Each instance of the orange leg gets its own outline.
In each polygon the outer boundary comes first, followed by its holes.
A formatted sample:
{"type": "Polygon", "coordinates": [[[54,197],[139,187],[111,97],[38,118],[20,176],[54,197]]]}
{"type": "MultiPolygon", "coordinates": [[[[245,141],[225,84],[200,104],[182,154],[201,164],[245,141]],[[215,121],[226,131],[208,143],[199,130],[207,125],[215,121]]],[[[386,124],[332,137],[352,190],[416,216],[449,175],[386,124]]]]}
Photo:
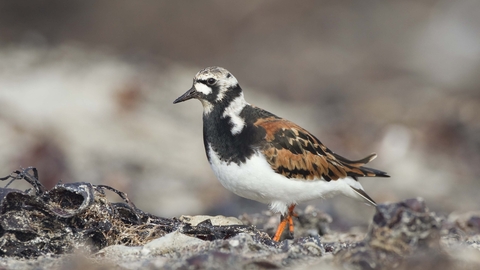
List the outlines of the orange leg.
{"type": "Polygon", "coordinates": [[[295,204],[293,204],[289,206],[287,215],[286,216],[282,216],[282,219],[280,223],[273,239],[274,241],[278,242],[280,239],[286,227],[288,223],[289,232],[293,235],[294,231],[293,217],[297,217],[297,214],[293,212],[294,208],[295,208],[295,204]]]}
{"type": "Polygon", "coordinates": [[[285,228],[287,223],[287,219],[282,217],[282,219],[278,227],[274,237],[272,241],[279,242],[280,238],[281,237],[283,232],[285,228]]]}

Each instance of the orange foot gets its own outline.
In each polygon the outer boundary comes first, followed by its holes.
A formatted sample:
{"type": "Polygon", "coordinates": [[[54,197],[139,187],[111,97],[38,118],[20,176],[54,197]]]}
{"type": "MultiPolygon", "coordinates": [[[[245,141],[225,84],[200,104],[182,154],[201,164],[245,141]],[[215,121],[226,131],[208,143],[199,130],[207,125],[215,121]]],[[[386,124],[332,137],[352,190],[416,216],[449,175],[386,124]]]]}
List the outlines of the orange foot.
{"type": "Polygon", "coordinates": [[[276,232],[274,237],[273,240],[277,242],[279,241],[288,222],[289,233],[293,236],[294,230],[293,217],[299,216],[295,213],[293,211],[296,205],[294,204],[293,204],[289,206],[287,215],[285,216],[282,215],[281,221],[276,232]]]}

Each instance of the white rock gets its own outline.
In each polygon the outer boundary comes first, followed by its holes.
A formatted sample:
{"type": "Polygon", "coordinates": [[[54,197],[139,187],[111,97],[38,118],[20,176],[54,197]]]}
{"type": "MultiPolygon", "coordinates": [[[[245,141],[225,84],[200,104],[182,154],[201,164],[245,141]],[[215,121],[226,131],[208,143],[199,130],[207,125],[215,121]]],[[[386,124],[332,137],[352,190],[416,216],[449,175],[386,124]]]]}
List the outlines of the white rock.
{"type": "Polygon", "coordinates": [[[168,234],[160,238],[155,239],[143,246],[141,251],[142,255],[151,255],[149,256],[159,255],[176,251],[196,245],[202,245],[206,243],[206,242],[197,238],[191,237],[183,234],[177,231],[168,234]]]}
{"type": "Polygon", "coordinates": [[[222,226],[239,225],[243,225],[243,223],[238,219],[234,217],[227,217],[220,215],[216,216],[200,215],[192,216],[188,216],[182,215],[179,219],[184,222],[189,224],[192,226],[196,226],[200,223],[208,219],[210,219],[212,225],[217,226],[222,226]]]}

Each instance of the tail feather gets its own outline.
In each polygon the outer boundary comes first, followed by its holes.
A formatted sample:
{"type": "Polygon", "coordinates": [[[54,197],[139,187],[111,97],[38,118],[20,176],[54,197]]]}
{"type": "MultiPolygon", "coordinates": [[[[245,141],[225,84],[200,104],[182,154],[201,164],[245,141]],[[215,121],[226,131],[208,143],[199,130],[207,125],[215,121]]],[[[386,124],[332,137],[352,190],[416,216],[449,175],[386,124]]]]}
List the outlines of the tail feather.
{"type": "Polygon", "coordinates": [[[378,205],[376,203],[364,190],[352,187],[353,186],[350,186],[354,191],[357,194],[361,197],[368,203],[373,206],[374,206],[378,205]]]}
{"type": "Polygon", "coordinates": [[[339,160],[343,162],[345,162],[353,166],[357,166],[356,167],[364,165],[370,162],[376,158],[377,157],[377,153],[373,153],[361,159],[353,161],[339,155],[334,153],[334,156],[339,160]]]}
{"type": "Polygon", "coordinates": [[[367,167],[365,167],[361,166],[360,169],[365,175],[363,176],[376,177],[391,177],[386,172],[379,170],[367,167]]]}
{"type": "Polygon", "coordinates": [[[333,154],[336,159],[341,162],[344,166],[349,168],[347,175],[356,179],[356,177],[390,177],[386,172],[371,168],[362,166],[373,160],[378,156],[374,153],[373,153],[364,158],[357,160],[353,161],[334,153],[333,154]]]}

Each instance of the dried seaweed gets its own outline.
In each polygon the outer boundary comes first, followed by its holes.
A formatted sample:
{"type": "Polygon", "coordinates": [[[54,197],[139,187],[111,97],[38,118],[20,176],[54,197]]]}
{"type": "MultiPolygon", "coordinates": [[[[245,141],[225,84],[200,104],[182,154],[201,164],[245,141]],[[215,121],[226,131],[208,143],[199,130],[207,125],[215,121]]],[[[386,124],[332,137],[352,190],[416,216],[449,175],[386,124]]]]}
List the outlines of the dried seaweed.
{"type": "Polygon", "coordinates": [[[180,230],[184,233],[205,240],[212,240],[229,238],[241,232],[252,231],[254,227],[242,226],[214,226],[206,221],[194,227],[182,222],[175,218],[171,219],[154,216],[139,209],[129,200],[127,194],[105,185],[95,185],[84,182],[58,184],[48,192],[38,180],[38,171],[34,168],[30,167],[25,169],[17,170],[8,176],[0,179],[4,181],[10,180],[4,188],[0,188],[0,256],[15,256],[28,258],[46,255],[69,253],[76,249],[81,248],[91,252],[95,252],[109,245],[120,244],[130,246],[137,246],[176,230],[180,230]],[[14,180],[24,180],[33,187],[25,191],[7,188],[14,180]],[[106,189],[115,193],[124,201],[120,203],[110,203],[105,194],[106,189]]]}

